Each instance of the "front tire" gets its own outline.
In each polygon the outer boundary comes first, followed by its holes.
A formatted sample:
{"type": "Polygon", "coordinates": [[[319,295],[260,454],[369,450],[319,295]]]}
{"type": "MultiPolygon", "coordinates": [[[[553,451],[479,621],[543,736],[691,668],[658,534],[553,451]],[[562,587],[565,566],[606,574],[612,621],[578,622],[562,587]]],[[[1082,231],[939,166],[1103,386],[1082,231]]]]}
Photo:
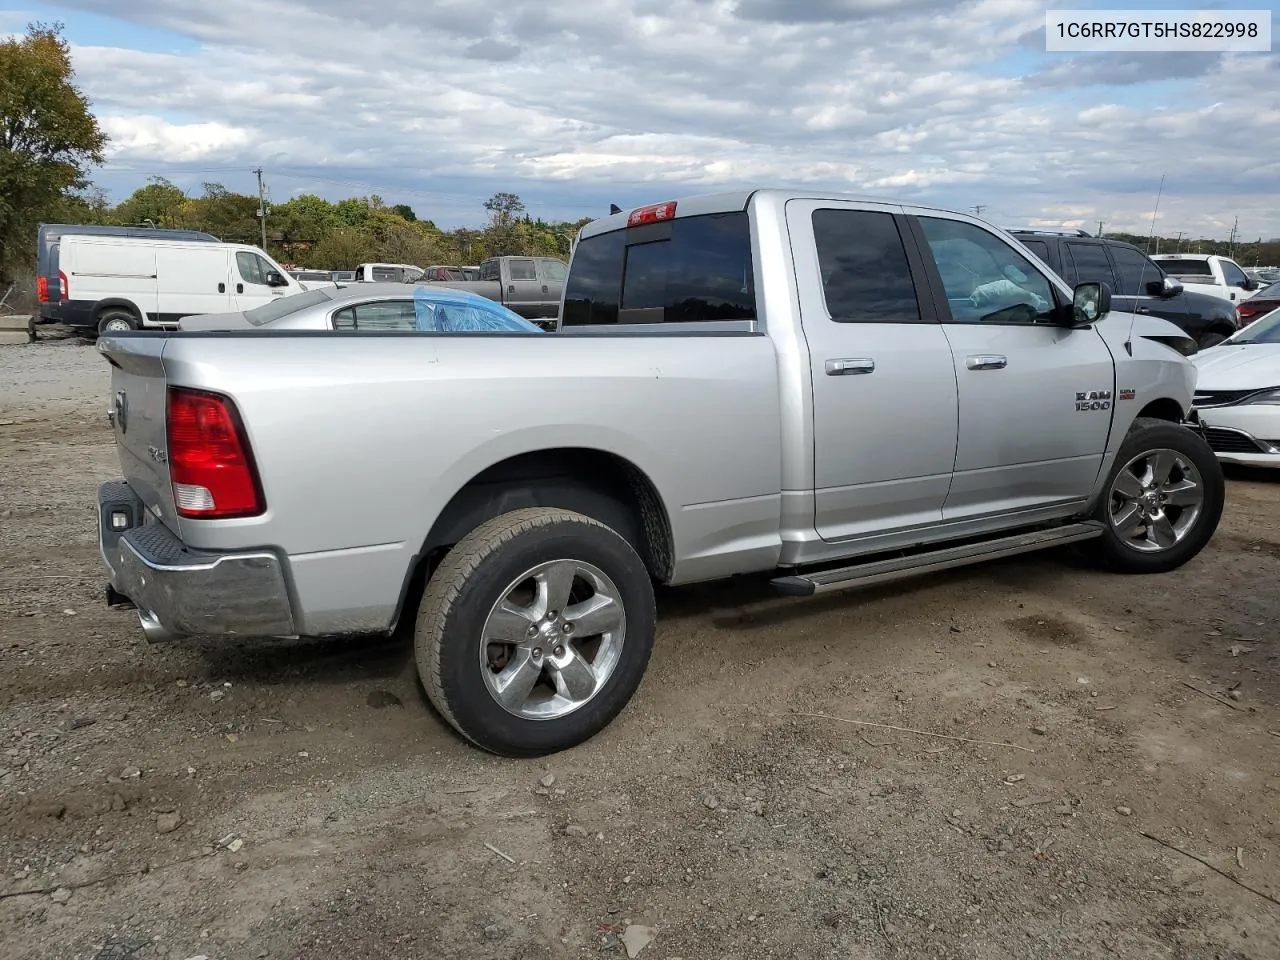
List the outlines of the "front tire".
{"type": "Polygon", "coordinates": [[[637,690],[651,655],[656,619],[653,586],[644,563],[630,543],[604,524],[578,513],[556,508],[527,508],[506,513],[479,526],[450,550],[427,583],[415,626],[415,648],[418,671],[431,702],[445,720],[471,742],[494,753],[512,757],[540,756],[569,748],[594,736],[618,715],[637,690]]]}
{"type": "Polygon", "coordinates": [[[1162,573],[1178,568],[1196,556],[1211,539],[1219,522],[1225,501],[1225,481],[1220,463],[1203,438],[1187,427],[1158,419],[1140,418],[1135,421],[1119,450],[1093,518],[1106,525],[1103,535],[1091,543],[1096,555],[1106,566],[1125,573],[1162,573]]]}
{"type": "Polygon", "coordinates": [[[1228,338],[1224,334],[1217,332],[1207,332],[1200,337],[1198,341],[1198,346],[1201,350],[1216,346],[1224,342],[1228,338]]]}

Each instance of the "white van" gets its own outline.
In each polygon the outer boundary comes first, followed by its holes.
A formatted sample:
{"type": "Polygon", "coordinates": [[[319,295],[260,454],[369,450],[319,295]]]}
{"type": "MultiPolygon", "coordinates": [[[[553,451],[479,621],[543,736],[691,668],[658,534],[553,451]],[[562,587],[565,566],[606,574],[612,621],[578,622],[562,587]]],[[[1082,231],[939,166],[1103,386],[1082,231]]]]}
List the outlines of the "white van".
{"type": "Polygon", "coordinates": [[[242,311],[304,290],[301,285],[261,249],[248,245],[117,236],[65,235],[60,239],[62,318],[65,323],[102,332],[173,326],[184,316],[242,311]]]}
{"type": "Polygon", "coordinates": [[[425,270],[418,266],[407,264],[373,263],[362,263],[357,266],[355,272],[355,282],[404,282],[409,283],[417,281],[425,275],[425,270]]]}

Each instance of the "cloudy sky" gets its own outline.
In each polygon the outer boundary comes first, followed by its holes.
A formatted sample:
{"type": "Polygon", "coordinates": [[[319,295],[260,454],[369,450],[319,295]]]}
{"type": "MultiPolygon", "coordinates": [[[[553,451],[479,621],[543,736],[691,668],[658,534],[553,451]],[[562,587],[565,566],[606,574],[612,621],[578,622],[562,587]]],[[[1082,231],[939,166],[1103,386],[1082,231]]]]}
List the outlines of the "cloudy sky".
{"type": "Polygon", "coordinates": [[[446,226],[481,220],[481,200],[498,189],[518,192],[535,215],[566,219],[731,185],[802,185],[969,208],[1002,225],[1049,224],[1146,232],[1162,173],[1168,176],[1158,215],[1161,232],[1225,237],[1237,215],[1242,238],[1280,237],[1280,54],[1046,54],[1043,49],[1045,8],[1264,7],[1266,2],[1038,2],[1034,0],[222,0],[0,0],[0,32],[19,32],[29,20],[61,20],[72,43],[77,74],[112,140],[107,165],[96,178],[118,200],[156,173],[196,190],[207,179],[247,193],[255,186],[251,168],[263,165],[274,202],[305,191],[335,198],[376,192],[446,226]]]}

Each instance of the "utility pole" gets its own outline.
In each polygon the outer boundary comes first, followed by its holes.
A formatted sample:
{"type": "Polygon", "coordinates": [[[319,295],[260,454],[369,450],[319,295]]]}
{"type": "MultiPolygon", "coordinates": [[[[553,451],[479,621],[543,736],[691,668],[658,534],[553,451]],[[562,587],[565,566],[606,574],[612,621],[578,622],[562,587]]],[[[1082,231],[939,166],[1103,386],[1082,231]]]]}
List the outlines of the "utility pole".
{"type": "Polygon", "coordinates": [[[1179,231],[1177,237],[1176,241],[1175,252],[1181,253],[1181,241],[1185,231],[1179,231]]]}
{"type": "Polygon", "coordinates": [[[1234,251],[1238,228],[1238,216],[1236,216],[1233,223],[1229,241],[1229,252],[1228,256],[1234,258],[1234,251]]]}
{"type": "Polygon", "coordinates": [[[1097,236],[1102,239],[1103,233],[1104,221],[1100,220],[1098,223],[1098,229],[1097,236]]]}
{"type": "Polygon", "coordinates": [[[982,212],[986,207],[986,205],[977,204],[972,207],[976,216],[981,216],[982,212]]]}
{"type": "Polygon", "coordinates": [[[263,171],[260,166],[253,171],[257,177],[260,204],[258,213],[261,225],[261,241],[262,249],[265,251],[267,244],[266,217],[266,208],[265,193],[263,179],[263,171]]]}

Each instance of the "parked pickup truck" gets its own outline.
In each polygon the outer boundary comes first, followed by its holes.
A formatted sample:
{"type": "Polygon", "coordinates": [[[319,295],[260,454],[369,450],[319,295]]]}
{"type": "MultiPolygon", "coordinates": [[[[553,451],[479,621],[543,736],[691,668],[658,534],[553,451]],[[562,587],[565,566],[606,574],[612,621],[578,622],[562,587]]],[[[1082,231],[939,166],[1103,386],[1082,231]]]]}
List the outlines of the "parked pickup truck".
{"type": "Polygon", "coordinates": [[[1232,301],[1238,301],[1246,299],[1260,288],[1259,282],[1247,276],[1233,259],[1217,255],[1179,253],[1175,254],[1155,254],[1151,258],[1170,276],[1182,283],[1185,289],[1192,292],[1208,294],[1232,301]]]}
{"type": "Polygon", "coordinates": [[[1224,504],[1224,479],[1214,454],[1189,422],[1195,377],[1183,331],[1156,317],[1111,313],[1106,284],[1065,285],[1011,236],[962,213],[804,193],[764,190],[680,199],[596,220],[580,231],[556,333],[452,334],[369,332],[106,334],[97,347],[112,366],[111,417],[124,478],[101,486],[99,534],[112,604],[135,607],[149,639],[206,634],[235,638],[413,631],[420,679],[441,716],[479,747],[510,756],[544,755],[587,739],[610,723],[637,690],[654,645],[655,588],[762,572],[783,595],[802,596],[1076,542],[1117,571],[1148,574],[1171,570],[1194,558],[1214,534],[1224,504]]]}
{"type": "MultiPolygon", "coordinates": [[[[439,280],[427,279],[419,282],[435,283],[478,294],[500,303],[527,319],[553,322],[559,310],[567,268],[564,262],[554,258],[516,257],[496,257],[485,260],[479,264],[479,280],[439,280]]],[[[540,326],[551,327],[554,323],[544,323],[540,326]]]]}

